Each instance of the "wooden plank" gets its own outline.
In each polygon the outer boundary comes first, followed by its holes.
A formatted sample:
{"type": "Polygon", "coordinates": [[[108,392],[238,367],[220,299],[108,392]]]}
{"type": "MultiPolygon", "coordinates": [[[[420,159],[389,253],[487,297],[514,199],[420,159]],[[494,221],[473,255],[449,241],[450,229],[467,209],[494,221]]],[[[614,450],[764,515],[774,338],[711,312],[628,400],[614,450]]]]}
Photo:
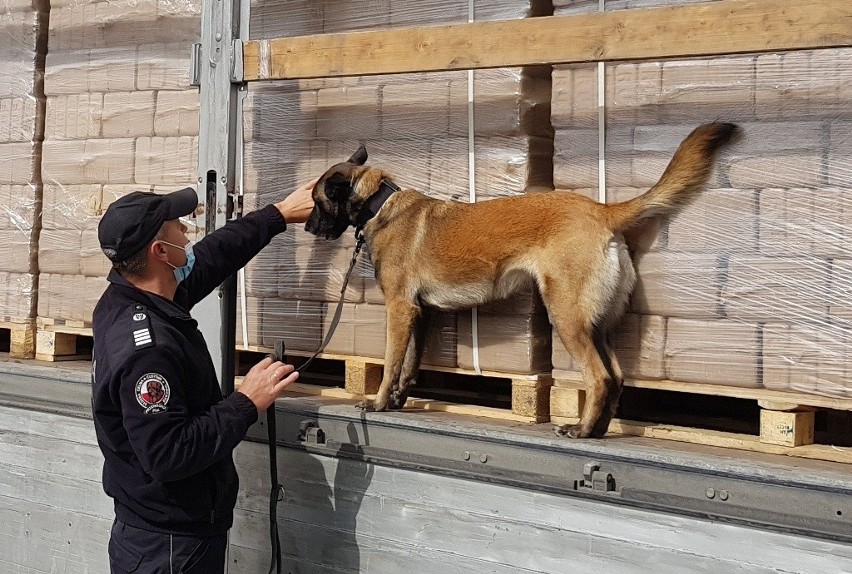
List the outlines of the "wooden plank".
{"type": "Polygon", "coordinates": [[[533,64],[641,60],[852,46],[852,3],[847,0],[722,0],[708,3],[612,11],[608,12],[414,28],[314,35],[247,41],[243,47],[245,80],[314,78],[520,66],[533,64]]]}
{"type": "MultiPolygon", "coordinates": [[[[688,443],[758,452],[816,459],[844,463],[852,463],[852,448],[813,444],[791,447],[762,442],[758,436],[663,424],[613,419],[609,425],[608,432],[614,434],[671,440],[688,443]]],[[[551,416],[552,421],[556,424],[574,424],[578,422],[578,417],[551,416]]]]}
{"type": "MultiPolygon", "coordinates": [[[[405,403],[404,410],[420,410],[452,413],[480,417],[527,423],[541,422],[534,416],[513,413],[507,409],[452,403],[429,399],[421,399],[411,396],[405,403]]],[[[319,396],[357,401],[365,397],[374,398],[374,394],[363,395],[350,393],[343,389],[336,387],[328,387],[298,383],[293,383],[287,387],[287,392],[299,395],[319,396]]],[[[236,382],[237,387],[240,382],[236,382]]]]}
{"type": "MultiPolygon", "coordinates": [[[[470,369],[423,364],[420,370],[474,376],[479,376],[527,381],[551,381],[550,373],[518,374],[484,370],[478,373],[470,369]]],[[[347,355],[331,353],[320,353],[317,357],[318,359],[365,363],[371,365],[384,366],[384,358],[347,355]]],[[[242,346],[236,351],[244,350],[259,353],[272,353],[272,348],[258,346],[242,346]]],[[[290,357],[309,357],[313,355],[311,351],[288,350],[286,354],[290,357]]],[[[297,366],[299,362],[293,361],[297,366]]]]}
{"type": "MultiPolygon", "coordinates": [[[[767,389],[696,383],[689,383],[667,380],[655,380],[625,379],[624,385],[630,387],[690,393],[774,402],[778,406],[802,405],[812,407],[852,411],[852,398],[832,397],[767,389]]],[[[559,371],[554,371],[555,385],[559,387],[578,388],[584,388],[583,383],[577,379],[575,373],[559,371]]]]}

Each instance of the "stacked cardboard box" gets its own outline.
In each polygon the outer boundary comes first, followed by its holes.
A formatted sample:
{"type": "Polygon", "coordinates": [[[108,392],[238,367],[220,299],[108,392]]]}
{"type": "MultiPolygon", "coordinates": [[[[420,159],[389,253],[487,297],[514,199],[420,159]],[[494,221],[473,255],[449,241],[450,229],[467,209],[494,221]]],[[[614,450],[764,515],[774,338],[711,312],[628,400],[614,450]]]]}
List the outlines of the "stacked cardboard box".
{"type": "Polygon", "coordinates": [[[106,285],[109,263],[98,247],[96,229],[101,214],[112,201],[134,190],[168,192],[194,182],[197,167],[198,93],[188,85],[190,45],[200,32],[200,0],[123,0],[115,1],[67,0],[52,3],[45,75],[47,105],[42,170],[44,185],[44,216],[39,248],[41,280],[38,316],[63,320],[90,321],[94,304],[106,285]]]}
{"type": "MultiPolygon", "coordinates": [[[[549,124],[550,68],[476,70],[471,81],[466,72],[332,79],[276,83],[251,90],[246,113],[246,205],[261,205],[280,198],[282,194],[351,156],[361,142],[366,145],[371,163],[390,172],[401,186],[417,189],[434,197],[468,201],[472,188],[478,202],[552,185],[552,131],[549,124]],[[468,103],[470,86],[473,94],[473,106],[468,103]],[[471,170],[468,163],[471,150],[474,158],[471,170]]],[[[278,239],[247,269],[244,288],[245,326],[238,326],[238,336],[247,335],[247,344],[268,346],[278,338],[297,350],[315,350],[329,324],[354,244],[350,233],[336,242],[320,240],[299,231],[278,239]]],[[[279,18],[281,5],[258,3],[250,27],[255,38],[468,20],[468,2],[445,0],[399,4],[391,1],[348,6],[286,2],[289,18],[279,18]]],[[[549,368],[550,332],[540,304],[480,313],[479,343],[482,369],[516,372],[535,372],[549,368]]],[[[370,262],[364,258],[345,292],[343,320],[327,351],[369,357],[384,356],[385,308],[370,262]]],[[[472,367],[470,312],[439,314],[431,333],[424,362],[440,365],[472,367]]],[[[475,19],[519,18],[550,13],[550,4],[508,1],[475,4],[475,19]]]]}
{"type": "MultiPolygon", "coordinates": [[[[852,50],[821,50],[647,63],[624,63],[605,66],[605,134],[598,134],[597,68],[593,66],[556,67],[553,78],[553,122],[556,134],[555,185],[597,196],[598,138],[605,138],[607,202],[621,201],[642,192],[657,180],[680,140],[697,124],[715,119],[740,123],[745,136],[721,157],[707,189],[698,200],[634,250],[639,280],[627,318],[615,338],[621,342],[620,358],[627,376],[778,389],[838,396],[852,396],[848,343],[852,329],[849,301],[852,272],[844,240],[851,216],[847,206],[852,190],[852,50]],[[634,343],[623,349],[625,335],[634,343]]],[[[577,368],[558,343],[554,347],[554,368],[568,371],[577,368]]],[[[572,2],[555,12],[597,11],[597,2],[572,2]]],[[[646,0],[642,5],[682,3],[646,0]]]]}
{"type": "Polygon", "coordinates": [[[37,266],[38,218],[41,206],[42,189],[40,171],[44,118],[43,72],[46,47],[48,6],[46,2],[22,2],[8,2],[0,6],[0,59],[4,63],[0,68],[0,155],[3,159],[0,169],[0,202],[4,206],[0,215],[0,234],[2,238],[2,255],[0,263],[0,320],[21,323],[31,322],[35,315],[37,266]]]}

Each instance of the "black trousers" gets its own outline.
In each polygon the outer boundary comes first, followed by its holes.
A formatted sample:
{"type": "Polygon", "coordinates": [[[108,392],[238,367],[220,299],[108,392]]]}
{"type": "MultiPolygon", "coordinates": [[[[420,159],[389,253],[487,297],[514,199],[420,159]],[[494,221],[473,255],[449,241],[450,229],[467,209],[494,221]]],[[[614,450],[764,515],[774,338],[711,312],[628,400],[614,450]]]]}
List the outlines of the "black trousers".
{"type": "Polygon", "coordinates": [[[133,527],[116,520],[112,528],[108,549],[111,574],[224,574],[227,547],[228,543],[227,533],[210,536],[197,536],[157,533],[133,527]]]}

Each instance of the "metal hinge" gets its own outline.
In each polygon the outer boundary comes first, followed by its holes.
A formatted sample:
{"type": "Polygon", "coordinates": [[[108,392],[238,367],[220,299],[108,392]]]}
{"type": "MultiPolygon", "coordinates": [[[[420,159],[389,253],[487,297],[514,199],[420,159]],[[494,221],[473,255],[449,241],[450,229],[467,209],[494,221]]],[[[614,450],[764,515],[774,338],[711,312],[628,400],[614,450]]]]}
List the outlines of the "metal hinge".
{"type": "Polygon", "coordinates": [[[244,82],[243,46],[242,40],[238,39],[234,39],[232,43],[232,56],[230,75],[231,82],[240,84],[244,82]]]}
{"type": "Polygon", "coordinates": [[[584,465],[583,472],[583,480],[579,480],[579,487],[598,492],[611,492],[615,491],[615,481],[612,474],[600,470],[600,464],[596,462],[589,462],[584,465]]]}
{"type": "Polygon", "coordinates": [[[231,219],[236,219],[243,216],[244,200],[244,196],[237,193],[232,193],[227,195],[228,201],[228,211],[231,219]]]}
{"type": "Polygon", "coordinates": [[[325,432],[319,427],[316,421],[308,420],[300,421],[299,428],[299,440],[302,442],[313,445],[324,445],[326,442],[325,432]]]}
{"type": "Polygon", "coordinates": [[[191,45],[189,76],[189,82],[191,86],[200,87],[201,83],[201,51],[202,47],[201,43],[195,43],[191,45]]]}

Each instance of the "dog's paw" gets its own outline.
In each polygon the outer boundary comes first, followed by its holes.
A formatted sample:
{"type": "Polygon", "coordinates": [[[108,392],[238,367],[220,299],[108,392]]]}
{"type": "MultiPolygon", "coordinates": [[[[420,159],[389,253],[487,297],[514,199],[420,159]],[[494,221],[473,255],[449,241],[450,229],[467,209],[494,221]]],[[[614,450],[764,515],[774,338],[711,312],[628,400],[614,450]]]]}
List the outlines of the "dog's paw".
{"type": "Polygon", "coordinates": [[[369,399],[365,399],[360,402],[356,404],[356,409],[357,408],[364,412],[374,412],[375,410],[373,401],[369,399]]]}
{"type": "Polygon", "coordinates": [[[590,431],[583,429],[582,425],[576,424],[578,425],[563,425],[555,427],[554,431],[558,436],[576,439],[577,438],[587,438],[591,435],[590,431]]]}
{"type": "Polygon", "coordinates": [[[380,402],[374,399],[365,399],[356,405],[356,407],[365,412],[381,412],[387,410],[387,402],[380,402]]]}
{"type": "Polygon", "coordinates": [[[395,391],[391,393],[388,401],[387,408],[390,410],[399,410],[403,409],[407,400],[407,392],[395,391]]]}

